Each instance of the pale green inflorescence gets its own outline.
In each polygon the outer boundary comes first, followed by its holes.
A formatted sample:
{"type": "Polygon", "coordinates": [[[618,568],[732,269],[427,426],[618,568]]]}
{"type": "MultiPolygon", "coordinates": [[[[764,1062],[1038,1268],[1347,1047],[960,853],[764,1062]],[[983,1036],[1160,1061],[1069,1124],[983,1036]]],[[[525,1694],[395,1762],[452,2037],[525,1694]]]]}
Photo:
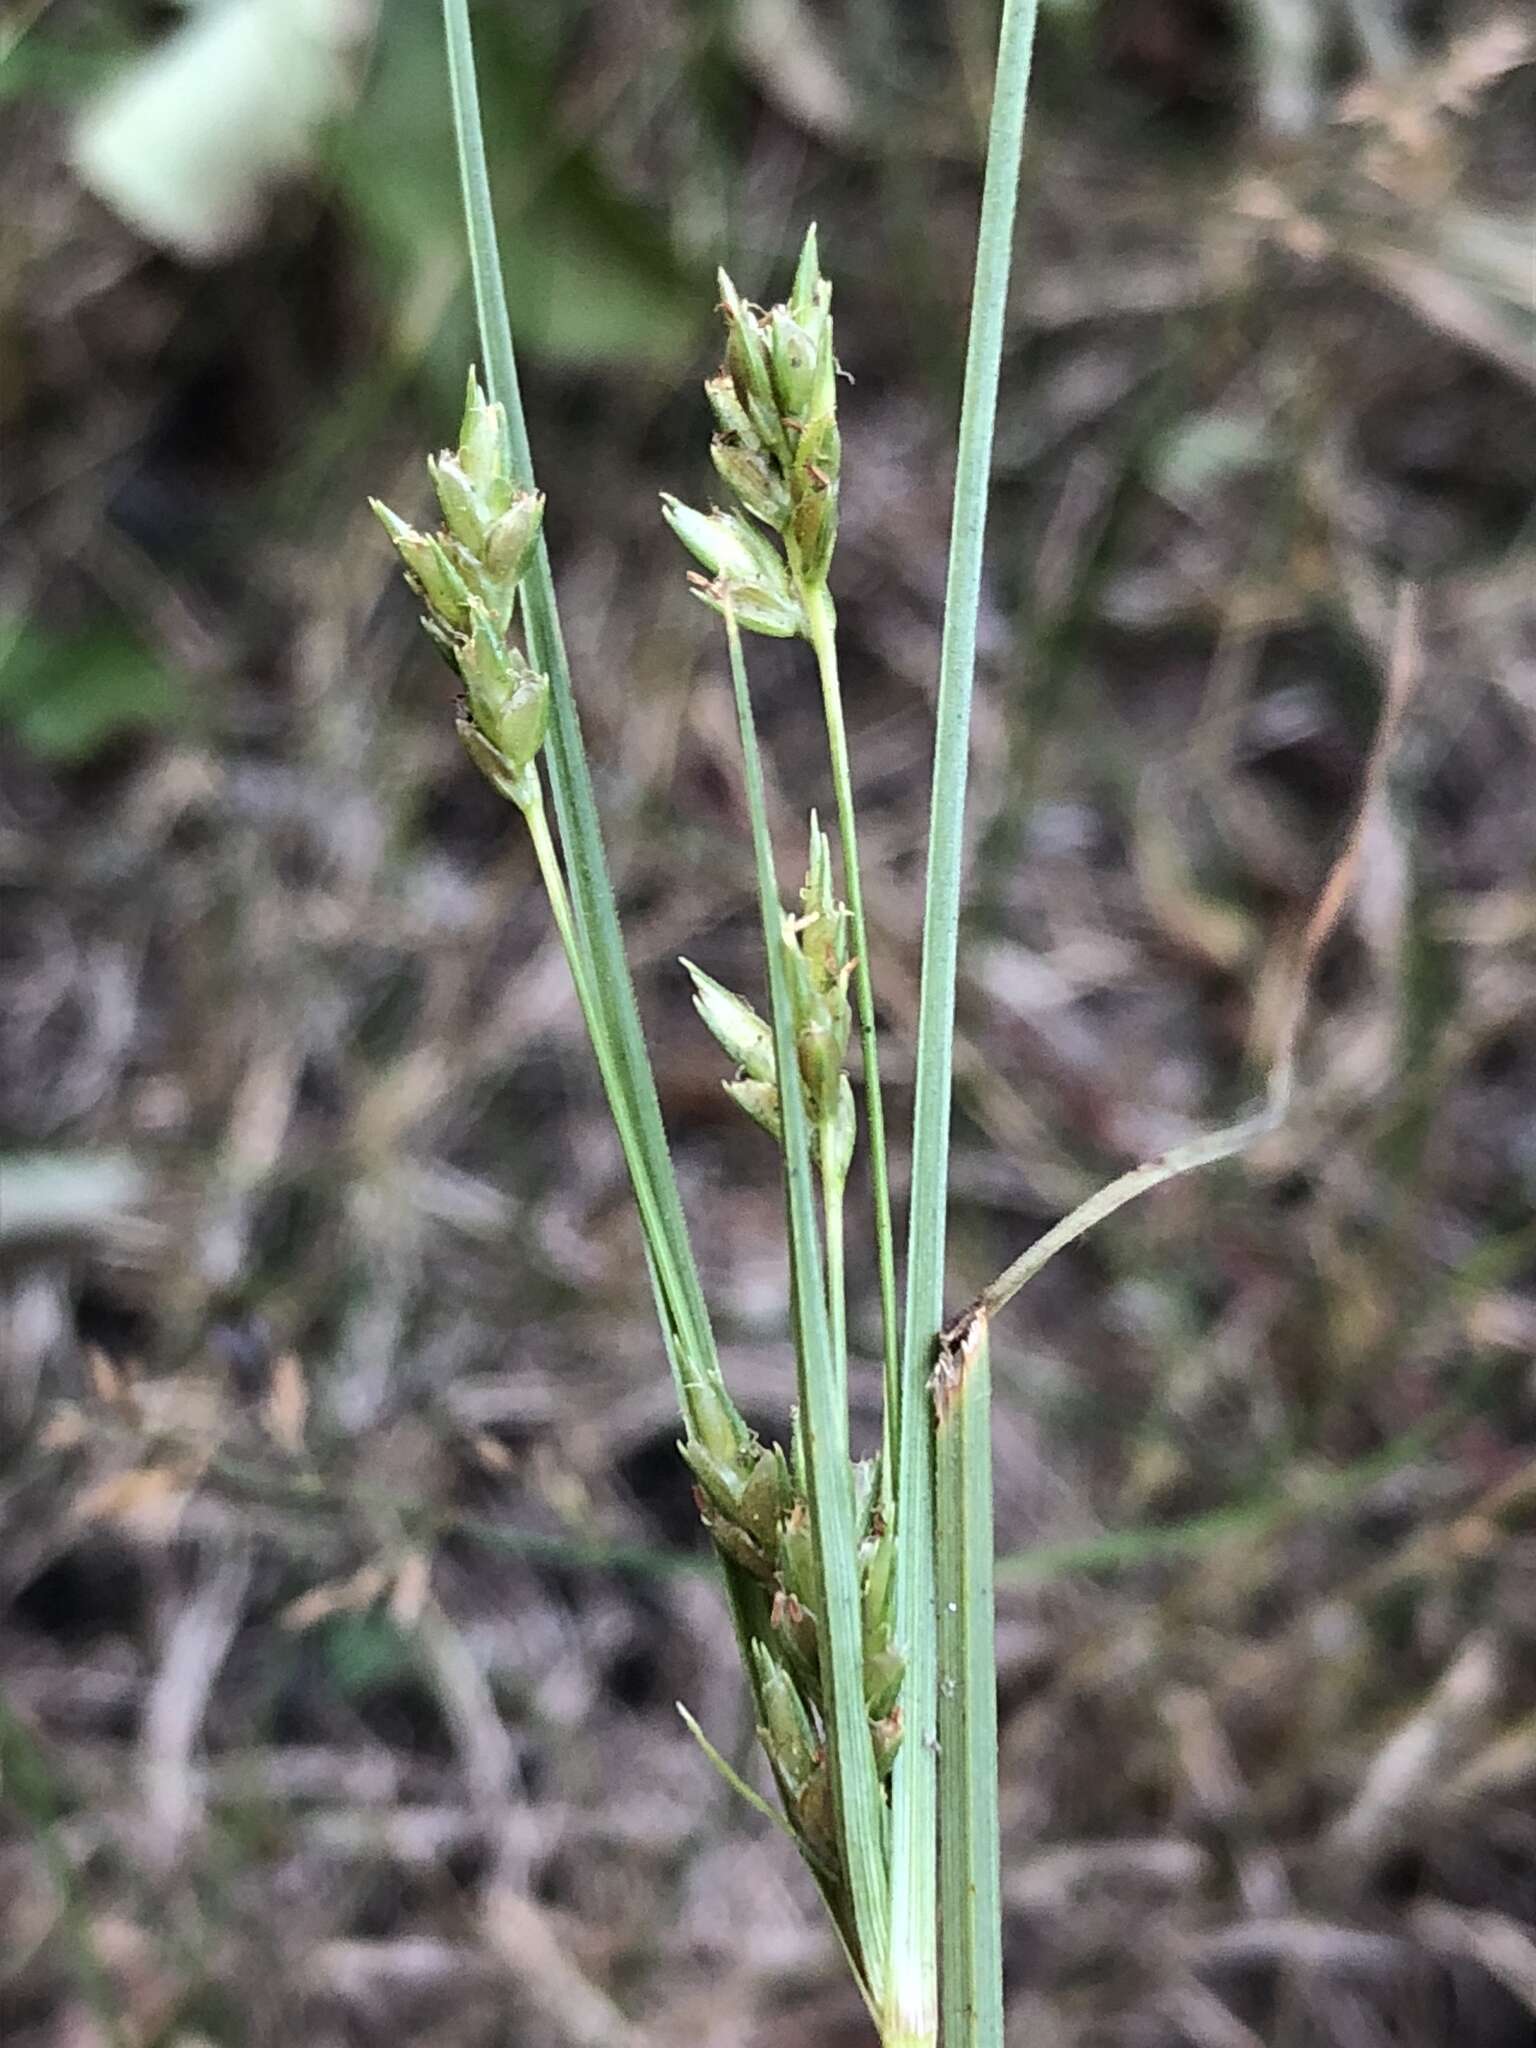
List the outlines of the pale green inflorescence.
{"type": "MultiPolygon", "coordinates": [[[[664,493],[664,517],[704,571],[691,578],[697,596],[741,628],[777,637],[812,636],[817,606],[824,626],[831,613],[825,578],[836,536],[840,456],[829,283],[820,274],[814,228],[807,237],[788,302],[764,311],[745,302],[722,272],[719,285],[726,332],[725,362],[704,387],[717,426],[711,449],[715,470],[736,501],[733,509],[697,510],[664,493]]],[[[824,1569],[811,1505],[804,1430],[795,1415],[790,1458],[754,1445],[738,1447],[722,1468],[693,1441],[684,1446],[703,1515],[724,1555],[758,1579],[771,1593],[767,1631],[750,1644],[761,1737],[792,1828],[846,1928],[854,1919],[829,1759],[829,1702],[824,1695],[822,1616],[824,1569]],[[767,1526],[762,1510],[777,1500],[777,1518],[767,1526]]],[[[781,913],[778,931],[798,1087],[823,1184],[829,1245],[854,1149],[857,1111],[845,1064],[853,1025],[851,915],[834,888],[832,845],[813,814],[807,869],[798,914],[781,913]]],[[[903,1719],[898,1701],[904,1665],[894,1641],[895,1538],[882,1513],[877,1459],[852,1467],[865,1711],[877,1774],[887,1777],[901,1743],[903,1719]]],[[[783,1142],[782,1084],[771,1025],[743,998],[685,959],[699,1015],[736,1068],[724,1088],[750,1116],[783,1142]]]]}
{"type": "Polygon", "coordinates": [[[823,590],[836,536],[841,450],[836,414],[836,377],[830,283],[820,275],[815,227],[807,235],[789,301],[764,311],[743,300],[727,274],[720,272],[721,309],[726,325],[725,363],[704,386],[718,428],[710,448],[717,473],[748,517],[734,511],[699,512],[664,494],[667,521],[707,574],[693,578],[696,594],[716,611],[729,607],[742,628],[778,637],[809,636],[804,592],[823,590]],[[758,527],[768,527],[779,539],[771,541],[758,527]]]}
{"type": "Polygon", "coordinates": [[[512,482],[506,420],[502,407],[487,400],[471,370],[458,447],[427,460],[443,523],[434,535],[419,533],[378,500],[369,500],[400,557],[408,583],[426,605],[422,625],[464,683],[458,730],[471,759],[492,784],[524,809],[538,799],[535,759],[544,743],[548,724],[549,684],[509,637],[519,585],[532,559],[543,517],[543,494],[520,490],[512,482]]]}
{"type": "MultiPolygon", "coordinates": [[[[849,982],[855,966],[847,951],[848,912],[833,890],[829,841],[813,813],[810,829],[810,855],[800,916],[783,916],[782,933],[798,1063],[808,1121],[825,1140],[818,1150],[818,1163],[829,1182],[839,1186],[846,1179],[856,1139],[856,1112],[851,1085],[844,1069],[852,1024],[849,982]]],[[[736,1066],[738,1072],[724,1084],[727,1093],[777,1140],[781,1135],[778,1084],[771,1028],[750,1004],[685,958],[681,961],[694,983],[694,1002],[701,1019],[736,1066]]]]}

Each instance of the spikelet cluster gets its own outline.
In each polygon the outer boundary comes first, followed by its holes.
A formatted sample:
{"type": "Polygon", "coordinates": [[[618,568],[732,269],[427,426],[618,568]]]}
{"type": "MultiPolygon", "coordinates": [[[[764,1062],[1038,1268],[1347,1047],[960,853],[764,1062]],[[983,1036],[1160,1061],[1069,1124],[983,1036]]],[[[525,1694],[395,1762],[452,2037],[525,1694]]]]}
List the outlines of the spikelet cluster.
{"type": "MultiPolygon", "coordinates": [[[[844,1067],[853,1022],[849,986],[855,964],[848,952],[849,911],[836,897],[832,881],[830,844],[813,812],[810,823],[810,853],[800,916],[783,915],[781,936],[799,1076],[808,1121],[818,1140],[816,1156],[827,1185],[840,1188],[849,1171],[856,1135],[856,1112],[852,1089],[844,1067]]],[[[726,1093],[777,1141],[782,1139],[781,1106],[773,1034],[768,1024],[747,1001],[686,958],[681,961],[694,983],[694,1001],[698,1014],[737,1069],[724,1084],[726,1093]]]]}
{"type": "Polygon", "coordinates": [[[740,627],[780,638],[807,633],[803,592],[824,586],[837,532],[841,445],[836,413],[836,379],[830,283],[820,275],[815,227],[806,238],[789,300],[765,311],[743,300],[725,271],[718,276],[727,337],[724,363],[704,386],[717,426],[711,449],[714,466],[741,509],[700,512],[664,493],[664,516],[707,574],[693,578],[696,594],[718,611],[728,603],[740,627]]]}
{"type": "MultiPolygon", "coordinates": [[[[721,1555],[763,1588],[766,1624],[750,1642],[761,1719],[758,1730],[788,1816],[802,1847],[830,1884],[839,1882],[837,1831],[834,1824],[820,1658],[821,1569],[815,1542],[804,1451],[796,1415],[790,1454],[744,1435],[733,1408],[707,1398],[698,1406],[694,1431],[679,1448],[695,1477],[695,1501],[721,1555]]],[[[894,1539],[880,1512],[877,1460],[864,1460],[852,1466],[857,1528],[865,1704],[878,1771],[886,1777],[903,1737],[898,1697],[905,1664],[894,1645],[894,1539]]]]}
{"type": "Polygon", "coordinates": [[[443,524],[432,534],[419,533],[378,500],[369,500],[401,558],[407,582],[424,604],[423,627],[463,683],[457,729],[471,757],[493,785],[525,808],[536,792],[533,764],[547,731],[549,686],[510,637],[518,589],[536,547],[544,510],[543,494],[518,489],[512,479],[506,418],[501,404],[488,402],[471,369],[458,447],[427,461],[443,524]]]}
{"type": "MultiPolygon", "coordinates": [[[[696,1503],[720,1553],[759,1585],[766,1596],[765,1625],[750,1644],[763,1740],[792,1827],[828,1885],[840,1883],[820,1663],[821,1575],[798,1419],[790,1456],[747,1435],[732,1409],[704,1401],[682,1453],[694,1474],[696,1503]]],[[[784,915],[781,926],[799,1085],[830,1201],[839,1199],[854,1145],[856,1105],[844,1066],[851,1031],[849,913],[833,892],[830,843],[813,815],[800,915],[784,915]]],[[[875,1463],[869,1460],[853,1467],[862,1615],[865,1706],[880,1775],[887,1773],[902,1737],[898,1693],[904,1665],[893,1643],[893,1540],[881,1514],[875,1463]]],[[[775,1138],[781,1137],[780,1085],[772,1029],[748,1002],[689,961],[697,1012],[737,1069],[724,1087],[775,1138]]]]}

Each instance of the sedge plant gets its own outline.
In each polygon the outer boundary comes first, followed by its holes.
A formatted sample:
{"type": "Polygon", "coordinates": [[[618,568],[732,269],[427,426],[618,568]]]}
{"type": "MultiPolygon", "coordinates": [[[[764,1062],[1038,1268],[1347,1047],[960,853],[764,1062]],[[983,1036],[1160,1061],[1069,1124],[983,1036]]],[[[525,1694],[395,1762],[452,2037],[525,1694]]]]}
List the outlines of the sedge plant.
{"type": "Polygon", "coordinates": [[[680,1452],[717,1555],[777,1808],[744,1784],[684,1710],[705,1752],[748,1799],[787,1828],[822,1896],[885,2048],[1003,2048],[1003,2013],[993,1627],[989,1337],[991,1318],[1052,1254],[1144,1187],[1237,1150],[1283,1111],[1288,1057],[1260,1115],[1127,1174],[1035,1245],[954,1321],[945,1317],[944,1260],[954,1007],[970,712],[992,444],[1035,13],[1034,0],[1003,0],[959,432],[931,794],[904,1297],[899,1293],[872,959],[864,908],[851,765],[841,697],[833,587],[842,460],[832,299],[812,227],[783,302],[760,308],[720,273],[723,362],[704,387],[714,429],[709,452],[726,504],[702,510],[664,493],[662,514],[694,561],[690,583],[720,622],[744,768],[750,863],[761,917],[766,1011],[685,960],[698,1014],[726,1057],[725,1090],[782,1154],[796,1399],[781,1441],[765,1445],[746,1425],[726,1386],[673,1169],[624,950],[555,596],[498,262],[466,0],[444,0],[447,59],[485,382],[472,370],[457,443],[428,464],[440,520],[423,533],[376,503],[435,644],[459,682],[458,729],[469,757],[526,826],[624,1153],[681,1420],[680,1452]],[[803,641],[819,682],[836,819],[809,818],[805,882],[791,907],[780,901],[746,656],[752,634],[803,641]],[[879,1449],[863,1460],[850,1453],[844,1254],[849,1163],[867,1145],[882,1325],[884,1409],[879,1449]]]}

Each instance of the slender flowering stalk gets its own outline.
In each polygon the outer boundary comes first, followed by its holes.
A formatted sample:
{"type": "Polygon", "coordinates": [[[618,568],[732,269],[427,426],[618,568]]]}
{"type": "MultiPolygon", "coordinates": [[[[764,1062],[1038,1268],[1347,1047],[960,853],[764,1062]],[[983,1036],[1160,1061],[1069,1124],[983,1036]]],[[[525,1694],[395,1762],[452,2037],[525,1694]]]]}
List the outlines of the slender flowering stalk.
{"type": "Polygon", "coordinates": [[[721,309],[726,323],[725,361],[704,387],[717,428],[710,448],[714,467],[742,510],[700,513],[663,494],[664,515],[707,573],[694,579],[696,595],[718,610],[717,584],[728,582],[736,624],[743,630],[807,638],[816,655],[841,843],[860,1034],[881,1307],[884,1429],[880,1479],[885,1511],[890,1516],[900,1395],[894,1239],[870,949],[864,906],[851,771],[837,660],[835,610],[827,583],[837,534],[842,460],[830,283],[821,273],[815,225],[806,234],[788,301],[764,311],[744,300],[726,272],[719,273],[721,309]]]}
{"type": "Polygon", "coordinates": [[[882,1326],[883,1398],[882,1479],[887,1511],[891,1512],[899,1435],[901,1391],[894,1234],[869,937],[865,915],[850,762],[836,651],[835,617],[825,583],[800,590],[818,666],[836,804],[845,857],[868,1132],[882,1326]]]}
{"type": "MultiPolygon", "coordinates": [[[[799,1519],[797,1543],[806,1559],[790,1561],[791,1571],[815,1602],[816,1642],[815,1693],[829,1779],[830,1834],[857,1936],[860,1979],[873,2004],[881,1994],[888,1968],[884,1801],[868,1702],[854,1476],[847,1461],[846,1410],[840,1400],[811,1192],[811,1120],[801,1091],[786,1085],[781,1092],[784,1138],[786,1211],[791,1251],[791,1289],[808,1517],[799,1519]]],[[[744,757],[778,1066],[783,1076],[799,1061],[802,1008],[796,993],[798,932],[777,903],[757,744],[740,638],[726,584],[714,592],[727,627],[736,710],[744,757]]],[[[804,1846],[825,1853],[826,1837],[804,1846]]],[[[786,1675],[792,1675],[793,1657],[783,1658],[786,1675]]]]}
{"type": "MultiPolygon", "coordinates": [[[[761,1580],[759,1558],[734,1516],[736,1491],[765,1461],[725,1386],[674,1173],[624,950],[565,649],[547,549],[538,537],[518,588],[531,666],[549,677],[549,724],[543,752],[558,830],[565,891],[550,892],[634,1193],[663,1345],[676,1389],[687,1448],[707,1453],[724,1475],[728,1510],[707,1515],[721,1560],[734,1633],[751,1682],[750,1644],[767,1629],[770,1597],[761,1580]]],[[[467,0],[442,0],[449,84],[477,313],[489,398],[502,407],[501,447],[514,490],[533,494],[534,473],[499,262],[480,117],[467,0]]],[[[547,884],[556,867],[548,833],[534,826],[534,843],[547,884]]],[[[840,1904],[827,1893],[835,1917],[840,1904]]]]}

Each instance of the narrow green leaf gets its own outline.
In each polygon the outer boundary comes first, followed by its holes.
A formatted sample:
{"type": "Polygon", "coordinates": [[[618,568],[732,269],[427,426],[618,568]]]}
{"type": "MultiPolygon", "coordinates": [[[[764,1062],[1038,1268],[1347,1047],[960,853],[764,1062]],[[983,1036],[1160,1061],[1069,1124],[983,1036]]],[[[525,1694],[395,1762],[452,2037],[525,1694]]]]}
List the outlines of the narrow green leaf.
{"type": "MultiPolygon", "coordinates": [[[[816,1211],[809,1122],[801,1089],[789,1085],[781,1090],[787,1215],[791,1252],[791,1290],[802,1421],[809,1469],[810,1502],[821,1573],[820,1645],[834,1788],[848,1885],[852,1896],[864,1978],[878,1998],[887,1970],[887,1908],[884,1809],[864,1702],[861,1617],[851,1477],[846,1451],[846,1413],[839,1413],[837,1372],[831,1344],[816,1211]]],[[[792,1076],[797,1069],[792,1013],[783,955],[783,919],[769,838],[763,776],[739,630],[727,602],[724,611],[744,765],[769,981],[777,1071],[792,1076]]]]}
{"type": "Polygon", "coordinates": [[[942,1314],[954,1002],[971,702],[992,444],[1023,130],[1036,9],[1035,0],[1005,0],[980,228],[960,430],[939,688],[926,891],[917,1065],[904,1374],[905,1395],[920,1389],[927,1375],[942,1314]]]}
{"type": "Polygon", "coordinates": [[[991,456],[1037,0],[1005,0],[989,134],[959,435],[935,742],[917,1053],[898,1494],[898,1641],[909,1662],[903,1701],[908,1730],[893,1773],[891,1946],[903,1962],[898,1996],[888,2008],[891,2038],[916,2044],[934,2041],[935,1671],[931,1527],[931,1421],[924,1390],[942,1320],[955,983],[971,699],[991,456]]]}
{"type": "Polygon", "coordinates": [[[939,1607],[940,1877],[943,1934],[942,2009],[944,2048],[1002,2048],[1003,2033],[992,1497],[989,1330],[985,1312],[971,1311],[943,1338],[934,1379],[936,1584],[939,1607]]]}

